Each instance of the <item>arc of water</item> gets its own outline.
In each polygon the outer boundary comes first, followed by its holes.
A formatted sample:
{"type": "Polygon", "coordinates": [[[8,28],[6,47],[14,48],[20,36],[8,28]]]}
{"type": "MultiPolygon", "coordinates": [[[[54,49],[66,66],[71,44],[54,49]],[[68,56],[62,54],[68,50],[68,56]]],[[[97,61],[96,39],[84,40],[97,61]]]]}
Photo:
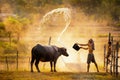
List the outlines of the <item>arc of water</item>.
{"type": "Polygon", "coordinates": [[[65,31],[66,31],[70,24],[71,20],[71,13],[70,9],[66,8],[58,8],[56,9],[55,9],[51,11],[44,16],[43,17],[42,22],[41,20],[41,24],[45,24],[43,23],[48,20],[52,17],[53,14],[60,15],[58,14],[63,14],[65,22],[66,22],[66,26],[65,27],[62,31],[58,37],[57,41],[62,45],[65,47],[66,47],[61,40],[61,37],[65,31]]]}

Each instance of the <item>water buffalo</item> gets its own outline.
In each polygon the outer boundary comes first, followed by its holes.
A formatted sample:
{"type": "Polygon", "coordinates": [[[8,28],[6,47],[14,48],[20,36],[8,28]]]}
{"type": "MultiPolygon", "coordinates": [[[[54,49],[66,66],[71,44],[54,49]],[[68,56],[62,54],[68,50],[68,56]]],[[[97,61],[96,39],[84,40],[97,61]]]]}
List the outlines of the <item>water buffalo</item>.
{"type": "Polygon", "coordinates": [[[39,44],[37,44],[37,45],[33,47],[31,52],[32,56],[31,54],[32,57],[31,62],[31,72],[33,72],[33,64],[35,60],[35,65],[38,72],[40,72],[39,67],[38,68],[39,61],[46,62],[50,62],[51,70],[51,72],[53,72],[52,67],[52,62],[54,62],[54,72],[56,72],[56,62],[59,56],[64,55],[65,56],[69,56],[67,52],[66,48],[62,47],[60,48],[56,46],[50,45],[52,46],[43,46],[39,44]]]}

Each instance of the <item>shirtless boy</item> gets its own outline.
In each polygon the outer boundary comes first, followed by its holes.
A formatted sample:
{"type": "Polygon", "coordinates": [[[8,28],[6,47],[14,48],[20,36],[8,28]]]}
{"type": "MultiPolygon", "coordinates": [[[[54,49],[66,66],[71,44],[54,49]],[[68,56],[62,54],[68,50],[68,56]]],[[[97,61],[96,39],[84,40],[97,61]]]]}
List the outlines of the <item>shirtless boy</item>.
{"type": "Polygon", "coordinates": [[[89,46],[87,48],[83,47],[81,47],[81,49],[88,50],[89,54],[88,52],[87,65],[88,63],[87,68],[87,72],[89,72],[90,64],[92,61],[95,65],[98,73],[99,71],[99,70],[96,62],[94,56],[93,51],[95,50],[94,45],[94,41],[91,39],[90,39],[87,44],[81,44],[77,43],[78,45],[83,46],[89,46]]]}

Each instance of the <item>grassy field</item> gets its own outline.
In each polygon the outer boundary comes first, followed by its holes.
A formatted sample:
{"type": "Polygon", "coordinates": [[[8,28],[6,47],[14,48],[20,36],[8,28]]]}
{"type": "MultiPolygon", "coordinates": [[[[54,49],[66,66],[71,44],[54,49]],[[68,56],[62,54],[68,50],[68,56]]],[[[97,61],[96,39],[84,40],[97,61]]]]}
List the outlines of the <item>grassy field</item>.
{"type": "Polygon", "coordinates": [[[12,71],[8,72],[4,71],[0,71],[0,80],[120,80],[120,76],[119,74],[118,78],[114,78],[116,77],[109,75],[111,74],[105,73],[84,73],[86,72],[82,73],[84,72],[80,73],[66,72],[55,72],[57,73],[51,72],[43,72],[39,73],[35,72],[31,73],[32,72],[23,71],[19,72],[21,71],[16,72],[18,71],[12,71]]]}

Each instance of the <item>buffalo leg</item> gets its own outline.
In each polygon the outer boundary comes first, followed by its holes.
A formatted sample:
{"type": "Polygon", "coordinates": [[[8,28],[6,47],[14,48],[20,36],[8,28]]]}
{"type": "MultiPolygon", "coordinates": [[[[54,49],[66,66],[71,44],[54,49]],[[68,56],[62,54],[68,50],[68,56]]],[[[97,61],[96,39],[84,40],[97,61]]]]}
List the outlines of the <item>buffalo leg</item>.
{"type": "Polygon", "coordinates": [[[54,72],[58,72],[56,70],[56,59],[54,62],[54,72]]]}
{"type": "Polygon", "coordinates": [[[51,71],[52,72],[53,72],[52,67],[52,61],[50,61],[51,71]]]}
{"type": "Polygon", "coordinates": [[[36,59],[35,65],[38,72],[40,72],[38,65],[39,63],[39,59],[36,59]]]}
{"type": "Polygon", "coordinates": [[[31,64],[31,72],[33,72],[33,64],[35,59],[36,58],[32,57],[31,64]]]}

